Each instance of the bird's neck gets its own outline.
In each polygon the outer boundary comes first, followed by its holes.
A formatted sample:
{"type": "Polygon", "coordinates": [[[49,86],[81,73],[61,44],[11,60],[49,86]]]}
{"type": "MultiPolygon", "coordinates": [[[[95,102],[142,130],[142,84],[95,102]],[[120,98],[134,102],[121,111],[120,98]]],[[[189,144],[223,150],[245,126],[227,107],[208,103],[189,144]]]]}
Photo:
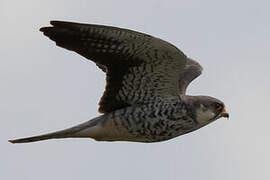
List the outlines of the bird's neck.
{"type": "Polygon", "coordinates": [[[190,105],[194,105],[195,101],[196,103],[197,98],[196,97],[198,96],[184,95],[180,95],[180,98],[185,104],[190,105]]]}
{"type": "Polygon", "coordinates": [[[197,96],[184,95],[180,95],[180,99],[184,104],[187,110],[187,114],[194,119],[196,119],[196,106],[197,98],[196,98],[197,96]]]}

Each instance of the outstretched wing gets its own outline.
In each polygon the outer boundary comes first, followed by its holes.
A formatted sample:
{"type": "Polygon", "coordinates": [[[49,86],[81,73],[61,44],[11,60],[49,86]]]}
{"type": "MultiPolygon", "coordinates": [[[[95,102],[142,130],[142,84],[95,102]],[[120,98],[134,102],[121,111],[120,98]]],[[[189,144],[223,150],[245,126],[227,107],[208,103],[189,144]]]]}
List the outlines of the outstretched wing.
{"type": "Polygon", "coordinates": [[[187,58],[186,64],[182,73],[180,74],[179,79],[179,93],[181,94],[185,94],[186,92],[187,86],[196,78],[200,75],[201,75],[203,69],[201,65],[197,62],[189,58],[187,58]]]}
{"type": "Polygon", "coordinates": [[[106,72],[106,86],[105,91],[99,103],[99,112],[106,113],[134,104],[140,104],[148,101],[155,97],[177,96],[179,93],[179,75],[184,68],[186,61],[186,57],[179,49],[167,42],[149,35],[125,29],[114,27],[98,25],[84,24],[56,21],[51,21],[51,27],[44,27],[40,29],[43,33],[56,43],[59,46],[74,51],[96,63],[99,68],[106,72]]]}

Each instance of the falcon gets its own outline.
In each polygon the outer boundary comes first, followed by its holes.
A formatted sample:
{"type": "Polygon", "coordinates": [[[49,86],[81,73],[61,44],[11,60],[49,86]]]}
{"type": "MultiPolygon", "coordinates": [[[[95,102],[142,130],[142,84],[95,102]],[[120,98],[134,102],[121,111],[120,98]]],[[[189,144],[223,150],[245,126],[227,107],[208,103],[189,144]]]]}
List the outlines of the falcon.
{"type": "Polygon", "coordinates": [[[104,93],[99,103],[99,111],[101,115],[86,122],[70,128],[42,135],[19,139],[9,140],[12,143],[25,143],[50,139],[61,138],[90,138],[100,141],[121,141],[144,142],[158,142],[168,140],[193,131],[198,129],[222,117],[229,117],[223,102],[215,98],[208,96],[196,96],[186,95],[186,90],[191,81],[200,75],[202,71],[201,65],[195,61],[189,58],[175,46],[165,41],[147,34],[121,28],[108,26],[57,21],[51,21],[51,26],[41,28],[40,30],[46,36],[55,42],[57,46],[73,51],[94,62],[106,75],[106,85],[104,93]]]}

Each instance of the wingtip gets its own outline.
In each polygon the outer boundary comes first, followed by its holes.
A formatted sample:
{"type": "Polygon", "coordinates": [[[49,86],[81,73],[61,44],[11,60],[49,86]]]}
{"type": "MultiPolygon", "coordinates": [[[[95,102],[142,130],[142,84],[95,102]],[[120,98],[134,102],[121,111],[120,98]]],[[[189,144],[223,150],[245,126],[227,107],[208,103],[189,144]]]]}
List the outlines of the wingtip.
{"type": "Polygon", "coordinates": [[[58,24],[59,23],[63,21],[55,20],[51,20],[50,23],[52,25],[58,24]]]}
{"type": "Polygon", "coordinates": [[[62,22],[62,21],[55,20],[51,20],[50,23],[50,25],[53,25],[51,26],[42,27],[38,30],[42,32],[43,32],[47,30],[47,29],[52,27],[62,22]]]}
{"type": "Polygon", "coordinates": [[[44,32],[46,27],[41,27],[39,30],[39,31],[44,32]]]}
{"type": "Polygon", "coordinates": [[[203,69],[202,65],[198,62],[193,59],[189,58],[186,59],[188,59],[187,64],[189,67],[191,66],[195,67],[198,71],[200,71],[201,74],[203,70],[203,69]]]}
{"type": "Polygon", "coordinates": [[[52,20],[51,20],[50,23],[52,26],[63,26],[72,24],[76,24],[75,23],[67,21],[52,20]]]}

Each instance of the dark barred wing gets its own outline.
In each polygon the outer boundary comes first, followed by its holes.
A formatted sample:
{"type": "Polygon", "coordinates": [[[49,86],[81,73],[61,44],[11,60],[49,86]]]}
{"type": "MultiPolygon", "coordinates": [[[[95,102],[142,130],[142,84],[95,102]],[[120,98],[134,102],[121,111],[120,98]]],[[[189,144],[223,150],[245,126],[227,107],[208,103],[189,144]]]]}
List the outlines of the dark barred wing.
{"type": "Polygon", "coordinates": [[[186,56],[178,49],[169,43],[160,39],[138,32],[120,28],[107,26],[55,21],[51,21],[51,27],[44,27],[40,29],[43,33],[56,43],[59,46],[74,51],[96,63],[96,65],[106,73],[106,86],[105,91],[99,103],[99,112],[106,113],[134,104],[141,104],[145,103],[153,98],[157,97],[177,96],[179,93],[179,76],[184,68],[186,61],[186,56]]]}

